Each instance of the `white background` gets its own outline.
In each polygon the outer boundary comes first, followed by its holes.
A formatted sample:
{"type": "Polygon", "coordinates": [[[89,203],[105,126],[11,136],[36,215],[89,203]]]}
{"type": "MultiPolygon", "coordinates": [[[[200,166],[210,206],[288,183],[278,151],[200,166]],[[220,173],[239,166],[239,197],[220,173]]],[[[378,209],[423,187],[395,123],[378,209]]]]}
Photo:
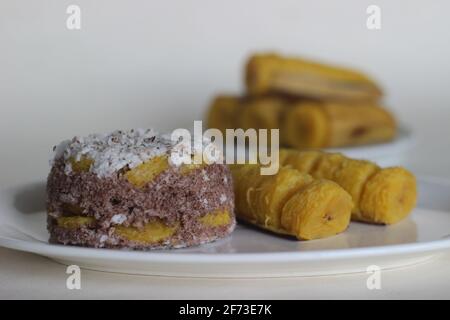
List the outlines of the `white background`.
{"type": "MultiPolygon", "coordinates": [[[[274,50],[352,66],[363,69],[380,81],[387,94],[385,101],[397,114],[400,120],[414,130],[418,147],[410,154],[408,166],[418,174],[430,174],[450,178],[449,126],[450,114],[450,2],[445,0],[385,1],[346,0],[342,1],[186,0],[170,1],[52,0],[0,0],[0,186],[5,187],[21,182],[45,179],[48,169],[48,157],[52,146],[61,140],[74,136],[119,128],[144,127],[153,126],[163,130],[192,125],[192,120],[201,119],[211,97],[218,92],[242,92],[242,66],[248,54],[262,50],[274,50]],[[379,5],[382,11],[382,29],[374,32],[366,28],[366,7],[371,4],[379,5]],[[71,31],[66,28],[66,7],[71,4],[80,5],[82,13],[81,31],[71,31]]],[[[34,291],[33,283],[17,282],[14,277],[21,277],[24,264],[31,256],[1,251],[10,262],[1,277],[17,297],[34,291]]],[[[450,283],[448,271],[439,278],[423,282],[433,284],[428,292],[439,291],[449,296],[449,289],[441,284],[450,283]]],[[[348,297],[359,296],[364,284],[353,279],[346,282],[348,297]]],[[[396,275],[392,279],[400,279],[393,292],[412,295],[406,278],[396,275]]],[[[439,264],[434,271],[449,269],[449,259],[445,259],[447,267],[439,264]]],[[[346,285],[342,279],[335,283],[336,290],[346,285]]],[[[37,266],[45,270],[44,260],[38,260],[37,266]]],[[[44,282],[55,282],[54,278],[42,276],[44,282]]],[[[328,296],[319,290],[315,295],[328,296]]],[[[253,292],[259,292],[260,282],[253,292]]]]}
{"type": "MultiPolygon", "coordinates": [[[[283,53],[296,54],[331,62],[346,64],[365,70],[381,82],[387,94],[386,102],[398,115],[403,122],[415,122],[414,115],[421,111],[425,121],[438,123],[420,129],[432,130],[439,136],[449,119],[450,85],[450,2],[443,0],[423,1],[367,1],[355,0],[333,1],[267,1],[261,0],[227,1],[201,0],[142,1],[56,0],[22,1],[0,0],[0,139],[2,154],[1,179],[6,183],[17,181],[17,173],[8,167],[20,158],[27,160],[27,166],[19,169],[28,177],[40,178],[46,171],[49,149],[59,141],[76,135],[121,128],[152,126],[163,130],[192,125],[192,119],[201,119],[211,97],[218,92],[238,92],[242,90],[242,66],[249,53],[261,50],[275,50],[283,53]],[[69,4],[80,5],[82,13],[82,30],[72,32],[66,28],[66,9],[69,4]],[[378,4],[382,11],[382,29],[375,31],[366,29],[366,9],[369,4],[378,4]],[[425,114],[432,109],[432,116],[425,114]]],[[[436,152],[443,147],[443,139],[427,142],[427,153],[436,152]]],[[[434,164],[425,173],[434,173],[433,168],[444,165],[437,159],[429,159],[434,164]]]]}

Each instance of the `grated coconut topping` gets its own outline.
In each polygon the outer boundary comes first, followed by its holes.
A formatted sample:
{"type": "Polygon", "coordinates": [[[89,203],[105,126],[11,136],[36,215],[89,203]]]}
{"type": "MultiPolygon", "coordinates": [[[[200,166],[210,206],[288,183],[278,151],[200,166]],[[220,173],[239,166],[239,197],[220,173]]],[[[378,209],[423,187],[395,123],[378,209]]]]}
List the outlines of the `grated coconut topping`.
{"type": "MultiPolygon", "coordinates": [[[[160,134],[152,129],[133,129],[125,131],[118,130],[105,134],[92,134],[85,137],[75,137],[71,140],[65,140],[53,148],[54,155],[49,165],[53,165],[54,161],[63,158],[65,165],[65,172],[68,173],[72,172],[72,166],[69,158],[78,161],[85,157],[93,161],[89,171],[100,177],[107,177],[113,175],[119,170],[125,167],[131,169],[154,157],[165,155],[169,155],[171,151],[193,154],[193,147],[188,148],[188,144],[172,140],[170,134],[160,134]]],[[[179,165],[173,162],[169,160],[170,165],[179,165]]],[[[206,141],[205,139],[202,144],[205,145],[206,141]]]]}

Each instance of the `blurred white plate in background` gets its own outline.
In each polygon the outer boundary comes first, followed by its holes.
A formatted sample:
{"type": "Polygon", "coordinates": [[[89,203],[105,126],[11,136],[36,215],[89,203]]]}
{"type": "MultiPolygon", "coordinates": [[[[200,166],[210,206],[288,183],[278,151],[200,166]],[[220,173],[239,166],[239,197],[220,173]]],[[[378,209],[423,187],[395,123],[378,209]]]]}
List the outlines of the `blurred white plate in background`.
{"type": "Polygon", "coordinates": [[[399,128],[398,136],[393,141],[379,144],[359,146],[355,147],[337,148],[332,148],[326,149],[326,151],[333,152],[340,152],[352,158],[371,160],[382,166],[389,166],[398,165],[404,163],[407,151],[411,150],[414,145],[414,137],[410,130],[409,130],[404,127],[399,128]]]}

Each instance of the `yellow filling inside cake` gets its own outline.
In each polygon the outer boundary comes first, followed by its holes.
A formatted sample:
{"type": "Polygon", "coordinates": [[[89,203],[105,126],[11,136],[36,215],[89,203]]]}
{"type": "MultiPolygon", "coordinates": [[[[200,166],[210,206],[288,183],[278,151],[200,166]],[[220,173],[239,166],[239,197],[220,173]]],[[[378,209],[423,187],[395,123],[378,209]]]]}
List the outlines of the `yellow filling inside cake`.
{"type": "MultiPolygon", "coordinates": [[[[127,240],[145,244],[158,243],[174,235],[179,228],[179,224],[177,223],[172,226],[167,225],[160,219],[156,219],[148,223],[143,228],[119,226],[115,226],[115,234],[127,240]]],[[[207,214],[197,219],[204,227],[218,227],[227,225],[231,223],[231,216],[228,210],[220,209],[207,214]]],[[[95,223],[96,219],[92,217],[78,216],[72,216],[68,217],[60,217],[56,219],[58,227],[69,229],[75,229],[95,223]]]]}
{"type": "Polygon", "coordinates": [[[167,156],[159,156],[153,158],[146,162],[132,169],[125,173],[125,177],[130,183],[139,188],[143,187],[157,177],[161,173],[169,168],[169,165],[167,156]]]}
{"type": "Polygon", "coordinates": [[[202,168],[206,166],[207,165],[203,163],[201,164],[197,164],[191,163],[193,164],[183,164],[180,168],[180,169],[181,174],[189,174],[191,171],[202,168]]]}
{"type": "MultiPolygon", "coordinates": [[[[170,168],[167,155],[155,157],[126,172],[124,175],[129,182],[135,186],[141,188],[156,178],[160,174],[170,168]]],[[[73,171],[77,173],[84,172],[88,172],[94,161],[92,159],[83,156],[78,162],[73,158],[69,159],[73,171]]],[[[205,167],[206,163],[197,164],[191,163],[193,164],[184,164],[179,168],[182,175],[188,174],[193,170],[205,167]]]]}
{"type": "Polygon", "coordinates": [[[207,214],[199,218],[199,222],[205,226],[210,227],[217,227],[226,225],[230,224],[231,220],[231,217],[228,211],[229,210],[225,210],[221,209],[223,210],[217,210],[207,214]]]}
{"type": "Polygon", "coordinates": [[[96,221],[95,218],[91,217],[79,216],[73,216],[71,217],[61,217],[57,218],[57,223],[58,227],[69,229],[76,229],[80,227],[94,223],[96,221]]]}
{"type": "Polygon", "coordinates": [[[91,169],[90,168],[94,161],[88,157],[82,156],[80,160],[78,161],[76,161],[73,157],[69,159],[69,161],[72,167],[72,170],[77,173],[83,172],[87,172],[91,169]]]}
{"type": "Polygon", "coordinates": [[[121,237],[131,241],[148,244],[149,243],[156,243],[168,238],[172,236],[178,229],[178,225],[170,226],[167,225],[159,219],[148,223],[141,229],[135,227],[131,227],[117,226],[115,232],[115,233],[121,237]]]}

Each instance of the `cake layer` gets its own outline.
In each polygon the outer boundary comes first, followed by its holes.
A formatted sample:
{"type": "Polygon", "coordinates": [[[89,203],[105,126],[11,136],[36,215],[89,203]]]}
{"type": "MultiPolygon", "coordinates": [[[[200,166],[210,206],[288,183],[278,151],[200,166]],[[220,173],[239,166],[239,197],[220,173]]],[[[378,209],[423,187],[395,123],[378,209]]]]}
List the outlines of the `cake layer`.
{"type": "Polygon", "coordinates": [[[142,249],[165,248],[175,248],[201,244],[227,236],[235,227],[234,210],[234,198],[231,173],[226,165],[217,163],[185,164],[176,165],[170,162],[170,153],[176,145],[163,142],[161,136],[153,138],[149,136],[152,131],[118,132],[111,134],[72,139],[70,143],[58,147],[47,182],[47,197],[48,229],[50,233],[50,242],[55,243],[95,247],[142,249]]]}
{"type": "Polygon", "coordinates": [[[74,245],[101,248],[125,248],[139,250],[177,248],[187,247],[201,244],[213,241],[228,236],[233,230],[235,226],[235,222],[234,215],[227,210],[223,209],[212,212],[198,217],[194,219],[183,219],[174,222],[170,225],[160,218],[152,218],[140,228],[119,226],[104,228],[98,227],[96,220],[90,217],[63,217],[51,219],[49,226],[51,233],[50,242],[68,245],[74,245]]]}

